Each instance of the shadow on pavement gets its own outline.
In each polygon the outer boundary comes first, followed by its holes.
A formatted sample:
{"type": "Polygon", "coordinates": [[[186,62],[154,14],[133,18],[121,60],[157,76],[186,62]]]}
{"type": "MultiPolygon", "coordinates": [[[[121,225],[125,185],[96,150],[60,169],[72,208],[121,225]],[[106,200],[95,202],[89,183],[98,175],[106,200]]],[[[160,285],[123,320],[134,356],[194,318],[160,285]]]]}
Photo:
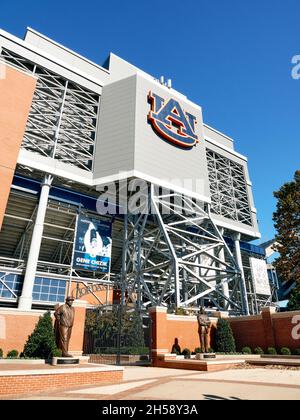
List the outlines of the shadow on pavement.
{"type": "Polygon", "coordinates": [[[240,398],[232,397],[227,398],[219,396],[214,395],[204,394],[205,400],[216,400],[225,401],[229,400],[236,401],[241,401],[241,399],[240,398]]]}

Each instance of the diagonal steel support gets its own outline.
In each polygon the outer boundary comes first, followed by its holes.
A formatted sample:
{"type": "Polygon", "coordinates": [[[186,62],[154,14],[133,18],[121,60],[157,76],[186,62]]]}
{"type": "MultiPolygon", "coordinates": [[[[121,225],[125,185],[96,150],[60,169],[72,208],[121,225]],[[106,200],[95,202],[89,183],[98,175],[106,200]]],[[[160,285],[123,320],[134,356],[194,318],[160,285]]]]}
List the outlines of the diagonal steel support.
{"type": "Polygon", "coordinates": [[[137,305],[140,310],[147,308],[149,304],[188,308],[192,306],[199,306],[204,299],[214,302],[219,310],[225,310],[230,308],[233,313],[239,314],[243,313],[242,297],[237,291],[241,281],[241,273],[235,259],[226,243],[222,234],[211,218],[209,208],[205,203],[196,202],[192,198],[175,193],[159,195],[159,188],[153,185],[149,185],[149,195],[148,206],[146,214],[128,214],[126,218],[127,239],[124,244],[124,256],[122,277],[124,281],[124,287],[130,297],[134,294],[137,299],[137,305]],[[225,288],[229,292],[224,294],[225,288]]]}

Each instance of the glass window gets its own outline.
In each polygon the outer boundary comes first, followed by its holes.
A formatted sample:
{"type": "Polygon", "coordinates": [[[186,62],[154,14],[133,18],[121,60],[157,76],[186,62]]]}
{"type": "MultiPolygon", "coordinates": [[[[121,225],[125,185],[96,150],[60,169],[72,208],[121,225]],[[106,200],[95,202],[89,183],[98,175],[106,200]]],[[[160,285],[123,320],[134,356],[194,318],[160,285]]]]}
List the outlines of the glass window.
{"type": "Polygon", "coordinates": [[[59,302],[64,301],[65,297],[66,289],[66,282],[62,280],[53,279],[45,278],[37,278],[35,282],[34,291],[34,298],[33,296],[34,301],[45,302],[59,302]]]}

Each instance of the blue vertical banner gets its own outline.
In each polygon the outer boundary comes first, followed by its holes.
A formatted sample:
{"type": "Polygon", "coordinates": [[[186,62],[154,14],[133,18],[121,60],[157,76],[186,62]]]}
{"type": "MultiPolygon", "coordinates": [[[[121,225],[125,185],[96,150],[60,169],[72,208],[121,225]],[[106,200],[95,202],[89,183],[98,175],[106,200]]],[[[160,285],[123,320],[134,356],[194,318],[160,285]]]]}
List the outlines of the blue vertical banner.
{"type": "Polygon", "coordinates": [[[78,220],[77,229],[75,240],[75,245],[73,263],[73,269],[78,269],[103,273],[109,273],[111,264],[112,238],[112,223],[105,221],[93,219],[83,216],[79,216],[78,220]]]}

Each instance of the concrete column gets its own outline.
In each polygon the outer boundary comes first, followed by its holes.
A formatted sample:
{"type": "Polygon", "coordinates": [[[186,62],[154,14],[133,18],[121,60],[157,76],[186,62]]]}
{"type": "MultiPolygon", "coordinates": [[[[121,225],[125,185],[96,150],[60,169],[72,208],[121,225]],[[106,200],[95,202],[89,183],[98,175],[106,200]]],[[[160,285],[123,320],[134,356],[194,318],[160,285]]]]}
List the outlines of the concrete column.
{"type": "Polygon", "coordinates": [[[243,311],[245,315],[249,315],[250,314],[248,298],[247,294],[247,290],[245,276],[242,262],[242,258],[240,246],[240,240],[241,236],[238,232],[234,237],[235,247],[235,251],[237,263],[241,272],[241,289],[243,305],[243,311]]]}
{"type": "Polygon", "coordinates": [[[44,179],[42,186],[35,224],[34,226],[32,238],[30,248],[25,276],[22,290],[22,294],[19,300],[18,308],[24,311],[31,310],[32,300],[32,295],[33,289],[37,268],[44,227],[44,224],[46,213],[50,189],[53,180],[53,176],[47,175],[44,179]]]}

